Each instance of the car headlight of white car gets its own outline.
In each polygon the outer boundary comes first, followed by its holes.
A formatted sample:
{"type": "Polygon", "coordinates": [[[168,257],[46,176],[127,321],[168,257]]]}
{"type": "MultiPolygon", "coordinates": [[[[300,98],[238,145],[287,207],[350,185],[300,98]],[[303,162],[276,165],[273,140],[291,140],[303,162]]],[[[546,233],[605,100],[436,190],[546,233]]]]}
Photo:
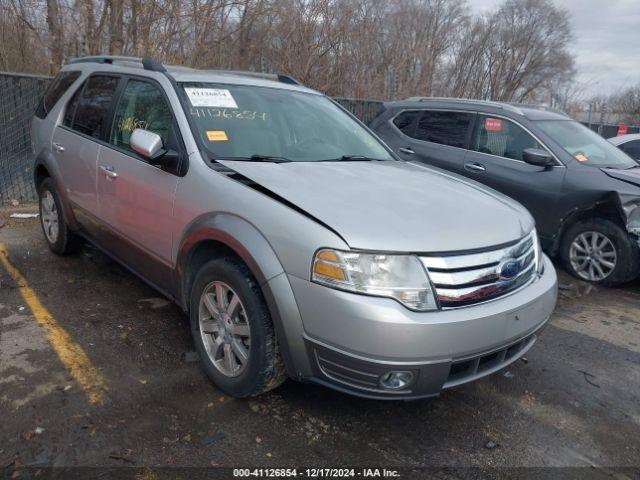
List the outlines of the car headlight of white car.
{"type": "Polygon", "coordinates": [[[433,290],[426,270],[418,258],[413,255],[399,255],[395,254],[350,252],[328,249],[322,249],[317,252],[314,258],[312,269],[312,281],[326,286],[351,292],[375,296],[393,298],[411,310],[420,311],[436,310],[438,308],[433,290]]]}

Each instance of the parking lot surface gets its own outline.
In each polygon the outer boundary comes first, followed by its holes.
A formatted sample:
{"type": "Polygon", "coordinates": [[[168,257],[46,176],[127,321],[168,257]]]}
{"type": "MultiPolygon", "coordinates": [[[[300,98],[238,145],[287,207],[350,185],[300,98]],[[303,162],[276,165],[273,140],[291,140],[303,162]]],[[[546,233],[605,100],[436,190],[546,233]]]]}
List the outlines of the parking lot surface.
{"type": "Polygon", "coordinates": [[[35,210],[34,206],[0,210],[0,240],[13,273],[0,263],[0,469],[13,471],[18,466],[141,466],[153,468],[172,466],[365,466],[456,467],[570,466],[589,467],[590,474],[633,476],[610,470],[614,467],[640,467],[640,282],[610,290],[593,287],[560,273],[561,289],[558,307],[547,329],[526,358],[481,381],[444,392],[439,398],[408,402],[382,402],[351,397],[321,387],[289,381],[275,391],[256,398],[237,400],[221,394],[204,376],[194,355],[186,318],[178,308],[113,261],[87,245],[79,255],[62,258],[49,253],[36,219],[8,219],[9,212],[35,210]],[[86,354],[64,356],[65,348],[86,354]]]}

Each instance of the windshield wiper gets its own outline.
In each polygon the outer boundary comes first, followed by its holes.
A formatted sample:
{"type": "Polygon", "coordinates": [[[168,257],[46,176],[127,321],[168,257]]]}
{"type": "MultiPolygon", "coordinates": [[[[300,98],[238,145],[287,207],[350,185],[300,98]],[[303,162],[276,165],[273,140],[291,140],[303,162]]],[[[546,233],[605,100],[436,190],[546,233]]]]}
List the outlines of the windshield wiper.
{"type": "Polygon", "coordinates": [[[251,162],[252,161],[266,162],[277,163],[285,163],[290,162],[292,161],[287,158],[279,156],[272,156],[255,154],[250,157],[251,162]]]}
{"type": "Polygon", "coordinates": [[[249,157],[218,157],[219,160],[238,161],[253,161],[258,162],[281,163],[287,163],[293,161],[284,157],[276,156],[262,155],[256,154],[249,157]]]}
{"type": "Polygon", "coordinates": [[[323,162],[348,161],[383,161],[385,160],[359,155],[343,155],[342,157],[338,158],[329,159],[323,160],[319,160],[323,162]]]}

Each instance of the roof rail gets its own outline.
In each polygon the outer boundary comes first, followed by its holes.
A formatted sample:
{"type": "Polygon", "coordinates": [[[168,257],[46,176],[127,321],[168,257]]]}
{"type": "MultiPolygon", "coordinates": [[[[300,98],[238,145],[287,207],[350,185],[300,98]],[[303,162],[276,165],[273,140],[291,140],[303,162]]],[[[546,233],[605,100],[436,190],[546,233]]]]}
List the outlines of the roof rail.
{"type": "Polygon", "coordinates": [[[147,57],[142,58],[138,57],[116,56],[105,55],[101,56],[90,56],[74,58],[70,59],[66,64],[90,63],[113,64],[120,63],[131,64],[135,64],[135,66],[140,66],[146,70],[162,72],[166,71],[166,68],[161,63],[154,59],[147,57]]]}
{"type": "MultiPolygon", "coordinates": [[[[69,59],[67,64],[91,63],[112,64],[122,63],[126,66],[141,67],[149,71],[166,72],[167,68],[160,62],[152,58],[148,57],[141,58],[137,57],[101,55],[97,56],[88,56],[69,59]]],[[[301,82],[288,75],[259,72],[228,70],[210,70],[211,72],[272,80],[292,85],[304,86],[301,82]]],[[[180,66],[175,68],[189,68],[189,67],[180,66]]]]}
{"type": "Polygon", "coordinates": [[[289,84],[293,85],[304,86],[303,84],[294,78],[288,75],[281,74],[277,74],[262,72],[247,71],[227,70],[210,70],[217,73],[227,74],[250,77],[253,78],[259,78],[276,81],[283,83],[289,84]]]}
{"type": "Polygon", "coordinates": [[[485,100],[472,99],[449,97],[408,97],[405,101],[417,102],[436,101],[444,101],[457,103],[476,104],[482,104],[489,105],[506,110],[508,110],[523,115],[522,111],[514,105],[508,103],[485,100]]]}
{"type": "Polygon", "coordinates": [[[513,103],[509,102],[508,104],[514,107],[518,107],[536,110],[547,111],[555,113],[564,116],[568,116],[564,111],[551,107],[544,105],[529,104],[519,103],[513,103]]]}

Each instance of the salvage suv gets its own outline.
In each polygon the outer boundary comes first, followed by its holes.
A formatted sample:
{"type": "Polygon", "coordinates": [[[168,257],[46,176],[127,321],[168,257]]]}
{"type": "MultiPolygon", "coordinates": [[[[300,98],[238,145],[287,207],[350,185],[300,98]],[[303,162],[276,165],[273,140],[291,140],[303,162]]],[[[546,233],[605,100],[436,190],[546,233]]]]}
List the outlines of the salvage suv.
{"type": "Polygon", "coordinates": [[[32,129],[36,155],[35,174],[44,236],[52,251],[60,255],[76,251],[82,239],[90,241],[181,306],[189,316],[194,343],[205,372],[220,389],[236,397],[255,395],[279,385],[287,376],[370,398],[407,399],[437,395],[441,390],[488,375],[520,358],[534,343],[556,304],[557,280],[553,266],[541,252],[532,218],[522,206],[494,191],[451,174],[402,161],[353,116],[331,100],[285,76],[166,67],[150,59],[93,57],[71,60],[54,81],[37,110],[32,129]]]}

